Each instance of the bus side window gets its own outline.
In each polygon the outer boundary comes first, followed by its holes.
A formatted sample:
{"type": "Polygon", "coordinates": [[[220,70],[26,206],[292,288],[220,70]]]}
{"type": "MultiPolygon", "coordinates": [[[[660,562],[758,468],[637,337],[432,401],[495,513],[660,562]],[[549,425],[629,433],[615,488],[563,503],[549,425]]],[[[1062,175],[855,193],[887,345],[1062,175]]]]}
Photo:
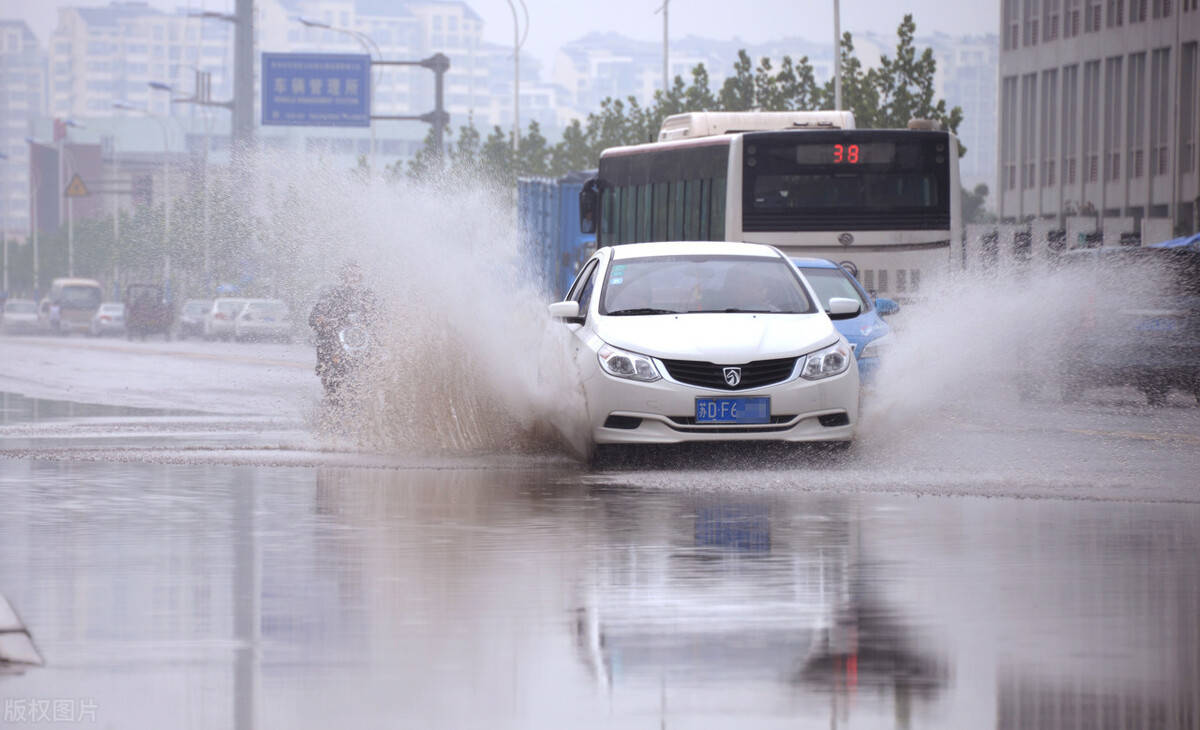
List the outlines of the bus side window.
{"type": "Polygon", "coordinates": [[[683,181],[674,181],[669,184],[671,201],[669,213],[669,228],[667,240],[677,241],[683,240],[685,211],[684,207],[685,197],[685,186],[683,181]]]}
{"type": "Polygon", "coordinates": [[[652,198],[653,186],[650,184],[638,185],[638,208],[637,241],[641,242],[652,241],[652,229],[653,211],[652,198]]]}
{"type": "Polygon", "coordinates": [[[725,204],[726,182],[724,176],[712,180],[711,192],[710,240],[726,240],[725,221],[725,204]]]}
{"type": "Polygon", "coordinates": [[[667,241],[670,198],[668,183],[653,183],[653,228],[651,241],[667,241]]]}
{"type": "Polygon", "coordinates": [[[689,180],[684,183],[685,191],[685,216],[684,237],[686,241],[699,240],[700,218],[700,208],[701,204],[700,195],[701,185],[699,180],[689,180]]]}
{"type": "Polygon", "coordinates": [[[620,243],[630,243],[636,241],[637,204],[637,190],[633,185],[621,187],[621,210],[620,243]]]}
{"type": "Polygon", "coordinates": [[[617,199],[616,190],[610,187],[605,187],[602,192],[601,215],[600,244],[609,244],[613,242],[617,217],[617,199]]]}
{"type": "Polygon", "coordinates": [[[700,210],[699,229],[697,240],[710,240],[711,208],[711,191],[712,181],[707,178],[701,181],[700,188],[700,210]]]}

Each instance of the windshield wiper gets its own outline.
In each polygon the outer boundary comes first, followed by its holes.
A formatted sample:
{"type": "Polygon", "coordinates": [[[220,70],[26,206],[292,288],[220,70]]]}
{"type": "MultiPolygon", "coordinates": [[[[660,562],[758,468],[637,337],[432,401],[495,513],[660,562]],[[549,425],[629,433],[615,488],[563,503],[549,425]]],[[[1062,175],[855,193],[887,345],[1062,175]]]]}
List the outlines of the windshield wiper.
{"type": "Polygon", "coordinates": [[[620,310],[606,313],[610,316],[627,316],[644,315],[667,314],[680,314],[677,311],[652,308],[633,308],[620,310]]]}
{"type": "Polygon", "coordinates": [[[733,308],[726,308],[720,311],[724,313],[781,313],[781,312],[774,310],[749,309],[733,308]]]}

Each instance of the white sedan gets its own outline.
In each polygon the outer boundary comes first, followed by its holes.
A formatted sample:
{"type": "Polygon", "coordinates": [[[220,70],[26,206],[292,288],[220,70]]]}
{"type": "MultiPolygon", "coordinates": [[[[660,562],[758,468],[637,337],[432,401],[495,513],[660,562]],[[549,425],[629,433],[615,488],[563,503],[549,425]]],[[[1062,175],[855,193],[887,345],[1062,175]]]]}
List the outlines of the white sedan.
{"type": "Polygon", "coordinates": [[[813,292],[779,250],[765,245],[721,242],[635,243],[602,248],[582,267],[565,300],[549,306],[551,315],[564,321],[577,339],[576,359],[585,396],[590,435],[594,444],[673,443],[689,441],[765,440],[851,442],[858,418],[859,378],[851,346],[835,328],[830,318],[853,317],[861,306],[854,300],[833,298],[827,315],[813,292]]]}

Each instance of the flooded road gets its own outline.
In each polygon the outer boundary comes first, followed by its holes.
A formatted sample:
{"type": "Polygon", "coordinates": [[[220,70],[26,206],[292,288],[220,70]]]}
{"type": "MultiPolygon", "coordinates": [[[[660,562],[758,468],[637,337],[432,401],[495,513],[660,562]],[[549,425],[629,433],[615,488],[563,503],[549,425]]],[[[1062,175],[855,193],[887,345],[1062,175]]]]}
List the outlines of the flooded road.
{"type": "Polygon", "coordinates": [[[893,440],[833,462],[768,452],[657,455],[647,462],[592,471],[559,456],[418,457],[322,452],[302,427],[268,418],[223,419],[189,411],[120,409],[6,397],[0,423],[0,491],[6,499],[0,542],[0,588],[30,629],[46,665],[0,679],[6,726],[36,724],[34,711],[59,707],[78,720],[119,728],[669,727],[956,728],[1195,728],[1200,726],[1200,502],[1194,479],[1193,408],[1153,412],[1127,408],[1117,395],[1080,411],[1048,413],[1035,427],[996,415],[960,420],[933,442],[893,440]],[[1053,469],[1052,454],[1072,454],[1069,468],[1053,469]]]}

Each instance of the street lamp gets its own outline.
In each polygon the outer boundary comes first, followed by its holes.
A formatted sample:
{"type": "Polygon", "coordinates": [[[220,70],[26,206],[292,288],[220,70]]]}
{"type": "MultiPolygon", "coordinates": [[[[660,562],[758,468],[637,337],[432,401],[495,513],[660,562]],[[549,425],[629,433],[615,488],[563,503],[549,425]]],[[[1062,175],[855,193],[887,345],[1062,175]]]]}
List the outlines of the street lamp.
{"type": "Polygon", "coordinates": [[[519,146],[520,129],[519,124],[519,51],[527,36],[529,28],[529,20],[528,11],[524,0],[519,0],[525,20],[525,29],[523,35],[519,29],[519,23],[515,6],[512,0],[507,0],[513,15],[514,29],[514,99],[513,122],[513,141],[514,163],[519,146]]]}
{"type": "MultiPolygon", "coordinates": [[[[8,256],[7,223],[8,207],[7,202],[8,198],[7,175],[0,175],[0,211],[0,240],[3,246],[3,296],[8,297],[9,287],[8,256]]],[[[7,161],[9,158],[7,154],[0,152],[0,161],[7,161]]]]}
{"type": "MultiPolygon", "coordinates": [[[[373,62],[383,60],[383,54],[376,42],[366,34],[352,29],[339,27],[311,18],[301,16],[295,19],[307,28],[326,30],[351,36],[361,45],[373,62]]],[[[370,139],[369,160],[371,171],[375,169],[376,150],[375,121],[369,119],[368,123],[370,139]]],[[[370,94],[373,101],[375,97],[377,72],[372,68],[370,80],[370,94]]]]}
{"type": "Polygon", "coordinates": [[[39,292],[39,228],[40,222],[38,212],[38,200],[41,181],[38,174],[39,168],[34,162],[33,146],[38,143],[31,136],[24,139],[30,148],[31,171],[30,175],[32,218],[31,222],[32,248],[33,259],[32,263],[33,273],[33,296],[37,300],[39,292]]]}
{"type": "Polygon", "coordinates": [[[169,284],[171,270],[170,247],[170,230],[171,202],[169,170],[169,136],[165,119],[160,115],[155,114],[146,108],[121,101],[113,102],[113,108],[121,110],[137,112],[149,117],[154,118],[159,125],[163,136],[163,178],[164,200],[164,235],[163,240],[164,260],[163,279],[166,288],[169,284]]]}

